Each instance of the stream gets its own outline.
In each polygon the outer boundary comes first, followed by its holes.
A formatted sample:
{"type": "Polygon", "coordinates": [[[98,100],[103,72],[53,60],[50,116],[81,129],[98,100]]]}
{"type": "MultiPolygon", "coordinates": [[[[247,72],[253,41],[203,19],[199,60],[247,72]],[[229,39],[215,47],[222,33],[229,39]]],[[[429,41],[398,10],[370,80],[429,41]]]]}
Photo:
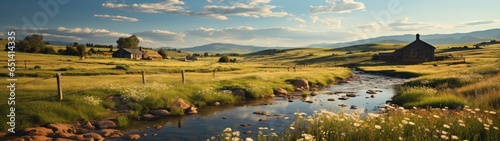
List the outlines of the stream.
{"type": "MultiPolygon", "coordinates": [[[[292,123],[295,119],[294,113],[298,111],[311,115],[316,111],[323,109],[335,112],[343,111],[350,112],[357,110],[365,113],[374,112],[378,112],[377,106],[382,106],[396,93],[394,86],[404,83],[406,79],[395,78],[366,74],[357,74],[359,80],[338,84],[320,91],[318,95],[304,97],[297,95],[292,103],[283,97],[278,97],[238,102],[235,104],[224,104],[220,106],[206,106],[199,109],[198,114],[179,117],[171,117],[163,118],[152,121],[134,121],[129,124],[130,128],[126,132],[139,133],[141,136],[140,140],[156,140],[161,141],[165,140],[182,141],[206,140],[221,133],[225,128],[229,127],[240,132],[243,139],[247,137],[256,136],[260,127],[267,127],[269,131],[278,133],[292,123]],[[252,114],[256,111],[263,111],[270,115],[278,115],[281,117],[275,118],[266,118],[266,115],[252,114]],[[339,98],[345,96],[345,92],[353,92],[357,97],[351,97],[347,100],[339,100],[339,98]],[[372,99],[371,94],[367,94],[367,90],[379,90],[372,99]],[[252,131],[254,134],[245,134],[246,131],[252,131]],[[351,105],[355,105],[358,109],[351,109],[351,105]],[[247,127],[240,126],[242,124],[251,124],[247,127]],[[327,99],[335,99],[335,101],[328,101],[327,99]],[[346,105],[345,107],[338,105],[346,105]]],[[[115,141],[123,141],[119,138],[111,140],[115,141]]]]}

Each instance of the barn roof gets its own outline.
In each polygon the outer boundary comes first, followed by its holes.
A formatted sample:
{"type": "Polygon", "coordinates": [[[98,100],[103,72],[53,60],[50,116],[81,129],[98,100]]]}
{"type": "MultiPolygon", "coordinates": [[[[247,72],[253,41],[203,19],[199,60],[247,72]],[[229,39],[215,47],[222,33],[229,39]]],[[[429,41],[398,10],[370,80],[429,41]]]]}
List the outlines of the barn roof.
{"type": "Polygon", "coordinates": [[[385,57],[389,57],[393,56],[393,53],[380,53],[377,55],[385,57]]]}
{"type": "Polygon", "coordinates": [[[435,49],[435,47],[421,40],[420,41],[420,36],[418,33],[416,36],[416,40],[402,48],[413,47],[425,47],[435,49]]]}
{"type": "Polygon", "coordinates": [[[120,48],[127,52],[128,52],[132,54],[140,54],[140,55],[144,54],[144,53],[136,49],[126,48],[120,48]]]}

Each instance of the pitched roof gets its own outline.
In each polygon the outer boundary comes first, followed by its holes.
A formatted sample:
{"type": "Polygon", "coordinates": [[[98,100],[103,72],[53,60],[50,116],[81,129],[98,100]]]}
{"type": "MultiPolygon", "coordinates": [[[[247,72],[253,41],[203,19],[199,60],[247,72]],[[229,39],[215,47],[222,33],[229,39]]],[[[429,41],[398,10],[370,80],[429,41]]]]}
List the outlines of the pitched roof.
{"type": "Polygon", "coordinates": [[[380,53],[377,55],[381,56],[385,56],[389,57],[393,56],[393,53],[380,53]]]}
{"type": "Polygon", "coordinates": [[[430,47],[434,49],[435,49],[435,47],[421,40],[420,39],[418,33],[417,36],[416,40],[402,48],[410,47],[410,46],[425,47],[430,47]]]}
{"type": "Polygon", "coordinates": [[[125,51],[130,53],[133,54],[140,54],[140,55],[144,54],[144,53],[136,49],[126,48],[120,48],[124,50],[125,50],[125,51]]]}

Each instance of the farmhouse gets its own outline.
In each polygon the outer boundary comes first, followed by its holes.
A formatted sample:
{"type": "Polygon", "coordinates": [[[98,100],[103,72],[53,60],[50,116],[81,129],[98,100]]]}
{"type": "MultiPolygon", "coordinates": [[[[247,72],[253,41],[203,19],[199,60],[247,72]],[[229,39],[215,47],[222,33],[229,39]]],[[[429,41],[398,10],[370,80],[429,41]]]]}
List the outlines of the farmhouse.
{"type": "Polygon", "coordinates": [[[136,49],[126,48],[120,48],[119,50],[112,54],[113,58],[127,58],[137,60],[141,60],[144,54],[142,51],[136,49]]]}
{"type": "Polygon", "coordinates": [[[401,62],[405,63],[412,62],[421,62],[434,61],[435,59],[435,47],[421,40],[420,41],[420,36],[418,33],[416,36],[416,40],[402,48],[398,49],[391,53],[379,53],[378,56],[378,60],[389,62],[401,62]]]}

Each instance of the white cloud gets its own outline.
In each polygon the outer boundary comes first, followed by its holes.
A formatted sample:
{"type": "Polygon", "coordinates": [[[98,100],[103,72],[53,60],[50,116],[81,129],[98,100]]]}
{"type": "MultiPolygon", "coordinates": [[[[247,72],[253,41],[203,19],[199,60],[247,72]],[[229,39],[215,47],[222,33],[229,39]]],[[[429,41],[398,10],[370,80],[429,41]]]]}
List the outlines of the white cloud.
{"type": "Polygon", "coordinates": [[[186,12],[182,6],[186,3],[180,0],[165,0],[164,2],[152,3],[145,3],[137,4],[135,3],[131,5],[125,4],[105,3],[101,5],[106,8],[123,10],[150,13],[182,13],[186,12]]]}
{"type": "Polygon", "coordinates": [[[329,28],[339,29],[342,28],[342,19],[338,18],[320,18],[317,16],[312,16],[310,17],[312,22],[315,23],[320,23],[325,25],[329,28]]]}
{"type": "Polygon", "coordinates": [[[185,35],[180,33],[170,32],[172,31],[160,30],[152,30],[148,31],[138,32],[134,33],[134,34],[140,37],[147,38],[157,41],[161,42],[178,41],[183,42],[184,40],[185,35]]]}
{"type": "Polygon", "coordinates": [[[454,26],[457,27],[461,27],[476,26],[482,25],[493,24],[499,24],[500,22],[500,20],[481,20],[479,21],[475,21],[463,22],[456,25],[454,26]]]}
{"type": "Polygon", "coordinates": [[[432,23],[416,22],[409,22],[409,18],[406,17],[406,18],[399,19],[395,21],[390,23],[387,25],[388,29],[395,31],[413,31],[422,30],[426,30],[439,29],[446,28],[448,27],[437,24],[432,23]]]}
{"type": "Polygon", "coordinates": [[[138,19],[130,17],[123,16],[117,15],[118,16],[105,15],[95,14],[94,17],[106,19],[111,19],[113,21],[121,21],[119,22],[123,21],[134,22],[140,21],[138,19]]]}
{"type": "Polygon", "coordinates": [[[278,44],[282,46],[297,46],[306,45],[315,42],[329,42],[350,40],[358,36],[358,34],[349,32],[329,31],[314,31],[302,29],[281,27],[273,28],[268,28],[258,29],[251,27],[233,27],[222,29],[217,29],[200,27],[196,29],[190,30],[186,32],[187,36],[192,38],[195,37],[206,42],[221,42],[242,44],[263,45],[276,45],[278,44]]]}
{"type": "Polygon", "coordinates": [[[353,0],[326,0],[327,5],[323,6],[318,6],[316,7],[312,6],[308,9],[312,13],[347,13],[351,12],[355,10],[364,10],[365,8],[364,4],[361,2],[357,2],[353,0]]]}
{"type": "Polygon", "coordinates": [[[221,20],[225,20],[229,19],[228,16],[232,16],[249,17],[255,18],[264,17],[283,17],[289,14],[286,12],[277,12],[273,11],[277,6],[267,4],[271,1],[269,0],[255,0],[245,1],[245,3],[236,2],[229,5],[213,5],[214,1],[210,0],[206,1],[211,4],[204,6],[201,11],[191,11],[187,10],[183,7],[185,3],[180,0],[166,0],[168,1],[157,3],[151,3],[135,4],[129,5],[125,4],[103,3],[102,6],[107,8],[140,12],[151,13],[167,13],[188,15],[199,16],[221,20]]]}
{"type": "Polygon", "coordinates": [[[305,23],[306,21],[304,19],[296,17],[292,17],[294,18],[289,18],[286,20],[291,20],[296,21],[301,23],[305,23]]]}

